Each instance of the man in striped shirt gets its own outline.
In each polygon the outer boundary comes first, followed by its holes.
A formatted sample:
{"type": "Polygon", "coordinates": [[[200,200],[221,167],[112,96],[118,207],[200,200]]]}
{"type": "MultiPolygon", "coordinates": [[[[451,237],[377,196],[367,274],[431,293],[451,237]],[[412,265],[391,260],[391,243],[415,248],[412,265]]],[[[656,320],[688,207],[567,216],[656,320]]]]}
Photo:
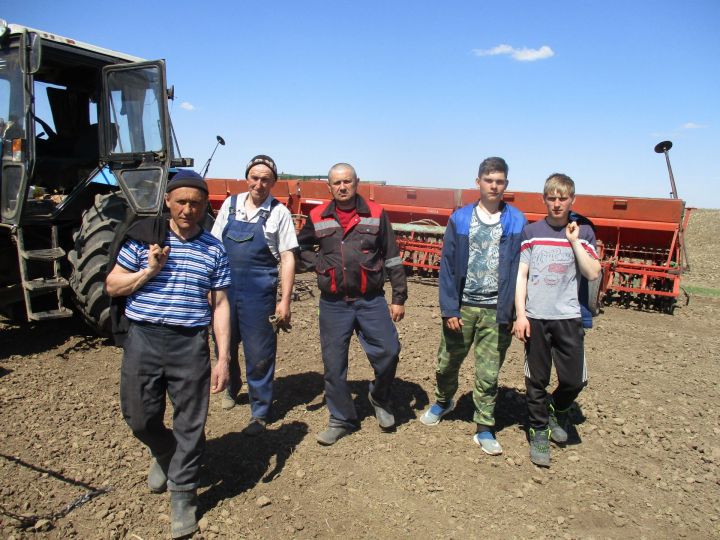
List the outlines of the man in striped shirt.
{"type": "Polygon", "coordinates": [[[168,184],[165,202],[171,213],[164,245],[143,243],[130,239],[123,244],[114,267],[105,280],[109,296],[127,296],[125,313],[130,322],[122,363],[120,395],[123,416],[137,438],[148,446],[154,458],[148,476],[148,487],[155,493],[171,490],[171,526],[173,539],[189,535],[198,529],[196,517],[200,462],[205,442],[204,429],[208,410],[209,392],[217,393],[223,391],[228,381],[230,314],[226,291],[230,284],[228,260],[223,245],[200,226],[207,207],[208,188],[202,177],[191,171],[180,171],[168,184]],[[212,370],[209,359],[208,326],[212,322],[218,352],[217,364],[212,370]],[[172,430],[163,425],[167,393],[170,397],[174,410],[172,430]]]}
{"type": "Polygon", "coordinates": [[[563,445],[567,440],[568,410],[587,382],[587,373],[584,354],[584,332],[578,295],[579,273],[591,282],[599,277],[601,268],[595,248],[595,235],[590,225],[570,220],[570,212],[575,196],[575,184],[567,175],[555,173],[546,180],[543,192],[543,198],[547,211],[547,217],[524,227],[515,299],[516,317],[514,332],[516,337],[525,343],[525,378],[529,416],[530,460],[538,466],[550,466],[550,440],[563,445]],[[548,399],[546,388],[550,381],[551,366],[554,361],[559,385],[548,399]]]}

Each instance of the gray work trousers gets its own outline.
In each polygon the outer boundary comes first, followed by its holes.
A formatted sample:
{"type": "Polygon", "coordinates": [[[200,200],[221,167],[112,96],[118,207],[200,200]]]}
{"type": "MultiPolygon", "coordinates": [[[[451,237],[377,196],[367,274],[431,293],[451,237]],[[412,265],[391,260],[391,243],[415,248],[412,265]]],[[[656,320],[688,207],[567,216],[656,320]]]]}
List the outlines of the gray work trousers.
{"type": "Polygon", "coordinates": [[[150,324],[131,323],[125,344],[121,371],[120,394],[122,414],[136,438],[148,446],[153,456],[161,456],[173,451],[168,470],[168,488],[172,491],[185,491],[197,488],[199,481],[200,463],[205,442],[204,429],[207,417],[209,398],[210,369],[207,327],[169,327],[150,324]],[[172,430],[165,427],[166,391],[173,406],[173,423],[172,430]]]}

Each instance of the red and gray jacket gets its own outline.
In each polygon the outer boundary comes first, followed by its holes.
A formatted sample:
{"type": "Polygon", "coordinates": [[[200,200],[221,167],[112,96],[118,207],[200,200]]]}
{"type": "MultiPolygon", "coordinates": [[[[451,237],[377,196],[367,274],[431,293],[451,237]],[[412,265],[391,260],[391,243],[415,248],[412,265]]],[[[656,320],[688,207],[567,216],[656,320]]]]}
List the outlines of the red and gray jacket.
{"type": "Polygon", "coordinates": [[[344,231],[337,218],[334,200],[313,209],[298,237],[303,261],[307,261],[307,253],[316,246],[320,246],[314,261],[318,279],[318,286],[324,296],[354,299],[382,294],[386,269],[392,288],[392,304],[403,305],[407,298],[407,286],[405,272],[389,219],[380,205],[366,200],[357,194],[356,199],[357,214],[344,231]]]}

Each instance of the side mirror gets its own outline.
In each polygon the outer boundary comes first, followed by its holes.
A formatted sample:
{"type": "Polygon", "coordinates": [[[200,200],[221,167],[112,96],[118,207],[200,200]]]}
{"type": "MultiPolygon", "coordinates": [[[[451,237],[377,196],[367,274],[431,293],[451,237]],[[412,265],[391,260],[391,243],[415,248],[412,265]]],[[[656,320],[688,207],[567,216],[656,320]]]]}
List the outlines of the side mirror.
{"type": "Polygon", "coordinates": [[[41,41],[39,35],[34,32],[29,32],[25,30],[22,36],[22,50],[20,56],[20,64],[22,72],[26,74],[35,74],[39,69],[41,64],[42,50],[41,41]]]}
{"type": "Polygon", "coordinates": [[[7,23],[4,19],[0,19],[0,48],[4,48],[8,45],[10,37],[10,30],[7,23]]]}

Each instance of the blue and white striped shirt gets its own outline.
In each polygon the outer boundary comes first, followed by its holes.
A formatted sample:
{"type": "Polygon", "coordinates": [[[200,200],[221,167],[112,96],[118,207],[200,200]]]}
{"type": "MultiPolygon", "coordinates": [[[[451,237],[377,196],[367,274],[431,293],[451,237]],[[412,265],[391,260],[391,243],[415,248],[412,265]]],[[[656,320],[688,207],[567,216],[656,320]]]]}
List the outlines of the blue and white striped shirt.
{"type": "MultiPolygon", "coordinates": [[[[127,297],[125,313],[130,320],[165,325],[193,327],[208,325],[212,319],[208,298],[209,291],[228,288],[230,284],[230,272],[226,252],[221,242],[205,231],[185,242],[168,229],[165,245],[170,247],[169,257],[161,271],[138,290],[127,297]]],[[[122,246],[116,261],[121,267],[131,272],[137,272],[148,266],[148,258],[149,246],[131,239],[122,246]]]]}

